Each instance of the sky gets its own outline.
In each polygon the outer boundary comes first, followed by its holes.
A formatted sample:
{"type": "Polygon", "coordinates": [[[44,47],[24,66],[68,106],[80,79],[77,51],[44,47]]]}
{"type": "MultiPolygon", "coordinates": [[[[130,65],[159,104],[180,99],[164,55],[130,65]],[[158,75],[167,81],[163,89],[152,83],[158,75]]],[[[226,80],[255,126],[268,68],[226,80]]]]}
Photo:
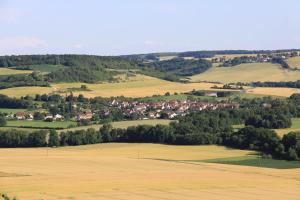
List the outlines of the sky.
{"type": "Polygon", "coordinates": [[[173,52],[203,50],[243,49],[281,49],[300,48],[300,0],[252,0],[248,1],[238,0],[25,0],[0,0],[0,55],[39,54],[83,54],[106,55],[119,55],[158,52],[173,52]]]}

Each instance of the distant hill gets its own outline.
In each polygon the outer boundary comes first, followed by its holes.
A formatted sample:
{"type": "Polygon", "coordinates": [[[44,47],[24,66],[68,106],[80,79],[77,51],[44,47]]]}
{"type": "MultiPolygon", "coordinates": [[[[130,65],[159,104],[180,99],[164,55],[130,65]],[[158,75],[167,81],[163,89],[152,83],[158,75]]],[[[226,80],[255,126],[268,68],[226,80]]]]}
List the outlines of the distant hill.
{"type": "Polygon", "coordinates": [[[236,82],[248,83],[262,81],[260,82],[271,81],[275,82],[288,81],[295,81],[300,80],[300,71],[290,70],[282,68],[279,64],[267,63],[245,63],[247,64],[242,64],[231,67],[214,67],[203,73],[189,77],[192,82],[205,81],[211,82],[230,83],[238,83],[236,82]]]}

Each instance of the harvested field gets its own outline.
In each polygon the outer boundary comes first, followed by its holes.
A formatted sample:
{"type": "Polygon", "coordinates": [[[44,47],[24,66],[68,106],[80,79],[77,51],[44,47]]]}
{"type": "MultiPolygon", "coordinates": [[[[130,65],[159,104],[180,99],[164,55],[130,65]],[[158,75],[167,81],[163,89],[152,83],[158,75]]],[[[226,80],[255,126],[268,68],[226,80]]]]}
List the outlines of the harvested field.
{"type": "Polygon", "coordinates": [[[191,77],[191,81],[195,82],[200,81],[204,81],[228,83],[235,83],[240,82],[247,83],[259,81],[263,82],[266,81],[273,81],[277,82],[284,81],[295,81],[300,79],[300,71],[296,71],[286,70],[282,69],[279,65],[268,63],[252,63],[250,64],[243,64],[232,67],[214,67],[201,74],[195,75],[191,77]]]}
{"type": "Polygon", "coordinates": [[[0,177],[0,189],[10,196],[16,196],[20,199],[45,199],[49,200],[60,199],[83,199],[87,200],[94,199],[108,199],[137,200],[165,199],[180,200],[184,199],[193,200],[203,199],[214,200],[220,199],[229,200],[251,199],[266,200],[298,200],[300,193],[300,169],[274,169],[210,163],[183,163],[179,160],[200,160],[244,156],[252,153],[248,151],[234,150],[215,146],[174,146],[147,144],[102,144],[85,146],[57,148],[0,149],[1,169],[2,173],[28,175],[16,177],[12,176],[0,177]],[[164,161],[164,159],[176,160],[174,162],[164,161]]]}

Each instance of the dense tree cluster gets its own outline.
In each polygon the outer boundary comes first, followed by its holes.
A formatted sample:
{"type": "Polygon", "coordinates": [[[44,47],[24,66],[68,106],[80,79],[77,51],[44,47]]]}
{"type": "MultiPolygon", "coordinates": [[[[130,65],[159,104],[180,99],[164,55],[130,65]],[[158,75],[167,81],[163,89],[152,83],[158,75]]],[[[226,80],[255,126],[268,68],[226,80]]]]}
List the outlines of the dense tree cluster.
{"type": "Polygon", "coordinates": [[[264,112],[266,113],[256,114],[255,114],[247,118],[245,122],[245,125],[248,126],[250,125],[258,128],[262,127],[263,128],[276,129],[283,128],[287,128],[291,127],[292,124],[291,119],[289,116],[281,114],[278,114],[270,112],[264,112]]]}
{"type": "Polygon", "coordinates": [[[48,132],[46,131],[38,131],[30,133],[13,129],[9,129],[11,130],[0,130],[0,147],[43,147],[47,146],[47,140],[46,142],[48,132]]]}
{"type": "Polygon", "coordinates": [[[284,59],[280,57],[276,57],[272,58],[271,62],[278,64],[279,64],[283,67],[281,68],[287,69],[291,68],[290,67],[284,59]]]}
{"type": "Polygon", "coordinates": [[[188,60],[180,58],[176,58],[171,60],[161,61],[151,63],[154,67],[162,71],[167,72],[173,73],[177,75],[186,76],[190,76],[192,75],[201,73],[212,67],[212,66],[211,62],[208,61],[203,59],[195,60],[188,60]]]}
{"type": "Polygon", "coordinates": [[[43,76],[42,74],[37,72],[34,72],[30,74],[22,74],[14,75],[0,76],[0,89],[10,88],[12,87],[31,86],[39,86],[46,87],[51,85],[45,80],[44,74],[43,76]]]}
{"type": "Polygon", "coordinates": [[[286,135],[281,139],[273,130],[261,128],[255,128],[250,126],[244,128],[239,131],[232,134],[224,139],[224,145],[226,145],[243,149],[248,149],[253,150],[260,151],[267,155],[271,155],[272,157],[277,158],[291,160],[298,160],[300,157],[300,132],[292,132],[286,135]]]}
{"type": "Polygon", "coordinates": [[[33,103],[32,101],[25,100],[23,99],[11,98],[5,95],[0,94],[0,108],[23,108],[25,109],[30,107],[34,104],[33,103]]]}
{"type": "Polygon", "coordinates": [[[245,63],[249,63],[253,62],[253,57],[245,56],[241,56],[243,57],[237,57],[226,61],[221,65],[224,67],[230,67],[238,65],[245,63]]]}
{"type": "Polygon", "coordinates": [[[300,88],[300,80],[296,81],[282,82],[255,82],[251,83],[251,86],[256,87],[279,87],[296,88],[300,88]]]}

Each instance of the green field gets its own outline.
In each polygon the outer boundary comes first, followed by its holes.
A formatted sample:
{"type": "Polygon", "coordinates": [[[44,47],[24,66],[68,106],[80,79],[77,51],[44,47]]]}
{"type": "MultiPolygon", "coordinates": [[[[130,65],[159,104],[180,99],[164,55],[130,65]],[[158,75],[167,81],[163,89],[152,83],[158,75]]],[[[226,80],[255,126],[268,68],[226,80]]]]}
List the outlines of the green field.
{"type": "MultiPolygon", "coordinates": [[[[156,125],[158,124],[167,125],[172,121],[170,120],[166,120],[154,119],[152,120],[143,120],[127,121],[113,122],[111,123],[114,128],[120,128],[124,129],[130,127],[128,126],[146,125],[156,125]]],[[[61,130],[59,131],[70,131],[81,130],[85,130],[89,128],[99,129],[102,125],[98,124],[94,125],[86,126],[77,127],[61,130]]]]}
{"type": "Polygon", "coordinates": [[[3,75],[8,75],[21,74],[25,74],[32,73],[32,71],[30,70],[19,70],[8,68],[1,68],[0,66],[0,76],[3,75]]]}
{"type": "Polygon", "coordinates": [[[243,64],[232,67],[214,67],[205,72],[191,77],[191,82],[206,81],[213,82],[230,83],[235,82],[233,83],[240,82],[247,83],[251,82],[260,81],[264,82],[265,81],[295,81],[300,79],[300,71],[291,71],[282,69],[279,65],[268,63],[252,63],[250,64],[243,64]]]}
{"type": "Polygon", "coordinates": [[[27,110],[25,109],[14,109],[4,108],[0,108],[0,111],[1,113],[14,114],[18,112],[23,112],[27,110]]]}
{"type": "Polygon", "coordinates": [[[278,160],[272,159],[262,158],[258,156],[244,156],[240,157],[222,158],[221,158],[198,161],[194,161],[197,162],[217,163],[221,164],[238,165],[250,166],[267,168],[282,169],[287,169],[300,168],[300,161],[294,161],[278,160]]]}
{"type": "Polygon", "coordinates": [[[61,121],[49,122],[41,121],[33,120],[35,121],[19,120],[15,120],[13,121],[7,121],[7,127],[11,127],[28,128],[42,128],[40,129],[47,128],[60,129],[67,128],[71,126],[76,126],[77,124],[76,122],[70,121],[61,121]]]}
{"type": "Polygon", "coordinates": [[[20,66],[14,67],[15,69],[27,67],[31,70],[34,71],[38,71],[46,73],[49,73],[57,70],[66,68],[65,66],[59,65],[50,65],[45,64],[41,65],[36,65],[20,66]]]}

